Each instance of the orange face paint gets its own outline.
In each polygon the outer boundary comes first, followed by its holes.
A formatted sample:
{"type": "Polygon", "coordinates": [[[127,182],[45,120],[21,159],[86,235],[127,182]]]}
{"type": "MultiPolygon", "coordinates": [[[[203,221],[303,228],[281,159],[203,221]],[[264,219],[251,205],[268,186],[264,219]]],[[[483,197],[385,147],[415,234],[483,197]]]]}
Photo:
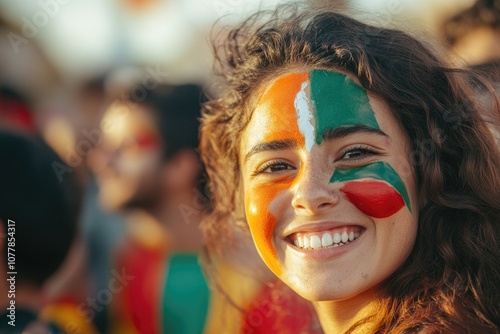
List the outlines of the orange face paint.
{"type": "MultiPolygon", "coordinates": [[[[290,140],[301,146],[305,146],[305,139],[299,129],[297,122],[297,113],[294,102],[304,83],[308,81],[308,73],[295,73],[278,78],[264,93],[258,102],[252,117],[258,118],[259,122],[251,122],[246,130],[253,135],[258,133],[258,138],[254,138],[256,143],[263,143],[286,140],[290,140]]],[[[254,241],[261,256],[268,266],[276,275],[280,275],[281,271],[272,239],[276,219],[269,210],[273,200],[279,192],[288,189],[292,186],[292,180],[287,178],[268,184],[260,184],[245,190],[245,208],[248,222],[254,241]]]]}

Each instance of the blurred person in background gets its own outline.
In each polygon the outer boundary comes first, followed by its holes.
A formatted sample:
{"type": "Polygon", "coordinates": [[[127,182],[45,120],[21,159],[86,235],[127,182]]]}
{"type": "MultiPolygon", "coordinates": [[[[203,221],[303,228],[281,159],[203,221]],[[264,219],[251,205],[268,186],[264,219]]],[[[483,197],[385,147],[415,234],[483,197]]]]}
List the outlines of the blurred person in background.
{"type": "Polygon", "coordinates": [[[98,125],[97,116],[101,114],[108,100],[104,87],[104,74],[66,87],[58,86],[50,94],[46,94],[38,106],[37,111],[40,131],[47,142],[64,160],[68,168],[56,170],[60,178],[71,175],[80,181],[83,186],[83,201],[77,237],[64,264],[44,288],[48,303],[43,312],[46,317],[57,318],[62,322],[74,322],[74,318],[79,318],[95,327],[95,331],[102,333],[107,332],[107,305],[105,293],[109,283],[115,279],[110,271],[110,253],[123,229],[120,224],[100,210],[95,203],[96,193],[95,184],[84,161],[92,148],[99,144],[88,137],[98,125]],[[92,304],[95,299],[98,304],[95,310],[89,311],[88,304],[92,304]],[[99,223],[99,231],[91,229],[99,223]]]}
{"type": "Polygon", "coordinates": [[[202,247],[202,238],[198,226],[207,201],[203,194],[203,184],[199,182],[202,169],[197,152],[201,89],[194,85],[173,86],[161,85],[153,89],[141,86],[134,87],[133,98],[116,100],[106,111],[101,122],[103,141],[92,153],[89,162],[96,175],[100,190],[99,198],[103,207],[110,212],[122,212],[127,222],[125,237],[116,252],[115,268],[125,279],[121,291],[114,296],[111,307],[111,333],[202,333],[209,301],[209,291],[198,262],[198,255],[202,247]]]}
{"type": "MultiPolygon", "coordinates": [[[[83,202],[80,232],[81,238],[72,260],[73,268],[68,268],[64,276],[60,277],[57,287],[52,286],[52,296],[64,295],[68,293],[74,294],[74,288],[83,290],[84,294],[79,305],[79,312],[89,320],[93,322],[100,333],[105,333],[109,332],[108,314],[110,301],[107,294],[110,286],[116,279],[113,270],[113,253],[124,234],[125,228],[122,216],[103,210],[99,203],[97,183],[93,174],[89,173],[86,161],[92,149],[102,144],[102,132],[99,126],[101,115],[109,104],[111,96],[106,89],[108,73],[91,78],[83,82],[77,89],[73,105],[80,121],[72,123],[73,132],[75,139],[73,144],[56,137],[55,141],[62,150],[64,156],[77,168],[83,169],[84,173],[86,189],[83,202]]],[[[54,135],[61,134],[55,128],[54,135]]],[[[55,123],[57,127],[63,125],[55,123]]]]}
{"type": "Polygon", "coordinates": [[[48,317],[41,311],[46,305],[46,297],[44,293],[44,286],[59,269],[67,256],[76,234],[78,217],[81,203],[81,187],[72,174],[60,179],[55,172],[55,168],[69,168],[47,144],[38,138],[26,136],[22,134],[0,130],[0,182],[1,186],[0,197],[0,266],[2,270],[0,274],[0,303],[2,311],[0,326],[0,333],[22,333],[42,332],[59,333],[78,328],[81,332],[90,333],[95,332],[91,324],[80,318],[72,318],[72,322],[63,321],[59,318],[48,317]],[[7,253],[13,259],[12,263],[7,263],[7,253]],[[8,309],[12,305],[16,306],[14,312],[8,309]],[[11,276],[8,272],[16,272],[11,276]],[[13,326],[7,322],[12,321],[13,326]]]}
{"type": "MultiPolygon", "coordinates": [[[[68,131],[62,131],[52,126],[58,119],[54,117],[54,109],[62,116],[70,115],[76,104],[69,104],[63,109],[53,104],[41,107],[61,86],[60,75],[45,56],[35,39],[16,52],[2,40],[3,49],[0,53],[0,127],[13,132],[29,136],[28,142],[43,143],[40,154],[33,158],[31,150],[26,151],[27,156],[22,158],[24,162],[34,162],[43,158],[45,154],[53,154],[53,150],[60,156],[50,164],[52,176],[45,170],[37,171],[35,165],[19,168],[11,166],[17,173],[10,181],[14,182],[23,173],[32,178],[36,175],[58,180],[63,184],[70,183],[82,184],[86,175],[83,164],[76,166],[69,166],[68,161],[64,161],[65,153],[59,148],[75,144],[73,140],[68,140],[68,131]]],[[[76,236],[64,259],[57,268],[43,283],[38,292],[43,297],[39,317],[48,323],[55,323],[60,328],[70,332],[75,329],[89,333],[96,333],[92,320],[78,312],[79,305],[88,297],[85,250],[79,237],[78,224],[74,221],[67,221],[66,224],[75,224],[76,236]]],[[[36,214],[32,205],[37,196],[41,197],[40,202],[44,201],[44,195],[40,188],[18,188],[18,195],[31,199],[30,203],[24,203],[23,209],[36,214]]],[[[0,30],[6,34],[21,33],[15,26],[11,26],[0,18],[0,30]]],[[[43,239],[33,238],[32,250],[43,246],[43,239]]],[[[20,144],[17,139],[12,139],[12,145],[17,148],[20,144]]],[[[72,195],[82,196],[83,187],[79,187],[78,192],[72,195]]],[[[64,130],[69,130],[72,125],[66,122],[64,130]]],[[[64,97],[69,98],[66,90],[64,97]]],[[[59,219],[68,219],[64,215],[59,219]]],[[[1,177],[9,177],[8,173],[1,177]]]]}

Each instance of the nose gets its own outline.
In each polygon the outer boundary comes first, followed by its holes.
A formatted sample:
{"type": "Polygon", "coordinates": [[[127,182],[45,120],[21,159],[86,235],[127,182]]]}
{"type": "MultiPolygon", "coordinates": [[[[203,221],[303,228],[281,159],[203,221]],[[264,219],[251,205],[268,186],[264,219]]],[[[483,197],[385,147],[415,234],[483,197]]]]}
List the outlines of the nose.
{"type": "Polygon", "coordinates": [[[331,175],[327,175],[327,172],[312,168],[304,168],[298,174],[295,182],[292,203],[292,205],[296,211],[311,214],[316,214],[329,209],[336,205],[339,200],[338,194],[334,190],[329,181],[331,175]]]}

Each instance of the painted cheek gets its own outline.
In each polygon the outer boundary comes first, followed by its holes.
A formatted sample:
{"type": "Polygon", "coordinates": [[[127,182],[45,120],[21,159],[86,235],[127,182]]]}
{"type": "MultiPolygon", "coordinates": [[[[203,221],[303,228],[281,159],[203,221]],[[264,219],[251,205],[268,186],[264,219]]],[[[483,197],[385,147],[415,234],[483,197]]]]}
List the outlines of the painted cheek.
{"type": "Polygon", "coordinates": [[[401,195],[391,186],[385,182],[372,180],[365,180],[361,181],[353,181],[345,183],[340,189],[347,197],[359,210],[368,215],[375,218],[386,218],[398,212],[405,204],[405,203],[401,195]]]}
{"type": "Polygon", "coordinates": [[[278,276],[282,273],[273,241],[273,234],[277,219],[269,209],[276,198],[281,191],[285,191],[291,187],[291,181],[287,181],[282,183],[273,185],[259,185],[251,188],[246,194],[252,194],[245,197],[246,209],[246,214],[251,233],[258,251],[265,262],[272,272],[278,276]]]}
{"type": "MultiPolygon", "coordinates": [[[[308,73],[294,73],[277,79],[264,93],[258,103],[253,117],[260,120],[254,126],[246,130],[262,137],[259,141],[266,142],[285,140],[295,140],[299,146],[304,147],[305,143],[304,135],[299,128],[298,119],[298,113],[296,109],[297,99],[302,104],[307,102],[304,97],[308,79],[308,73]]],[[[262,184],[245,189],[245,208],[247,220],[257,249],[264,261],[273,273],[279,276],[282,273],[273,241],[273,235],[277,219],[269,209],[279,193],[290,188],[292,181],[282,180],[271,184],[262,184]]]]}
{"type": "MultiPolygon", "coordinates": [[[[411,206],[407,190],[402,180],[396,172],[388,163],[379,161],[370,164],[355,168],[337,168],[329,182],[344,182],[341,189],[352,203],[362,211],[372,216],[369,212],[379,215],[384,215],[398,208],[393,214],[401,208],[398,203],[402,200],[404,205],[411,211],[411,206]],[[363,211],[368,209],[368,212],[363,211]]],[[[374,215],[373,217],[381,218],[374,215]]]]}

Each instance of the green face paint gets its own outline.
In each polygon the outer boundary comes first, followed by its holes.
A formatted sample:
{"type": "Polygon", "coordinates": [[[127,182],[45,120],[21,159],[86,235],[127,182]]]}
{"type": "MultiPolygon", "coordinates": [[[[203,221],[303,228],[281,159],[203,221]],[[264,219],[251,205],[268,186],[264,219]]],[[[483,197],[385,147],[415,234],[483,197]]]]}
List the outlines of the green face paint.
{"type": "Polygon", "coordinates": [[[342,126],[363,125],[368,126],[375,129],[379,129],[379,127],[365,90],[343,74],[324,70],[313,70],[309,74],[311,98],[315,113],[316,128],[315,135],[316,142],[318,145],[322,142],[325,132],[342,126]]]}
{"type": "MultiPolygon", "coordinates": [[[[381,204],[379,203],[373,203],[375,198],[377,202],[386,203],[397,203],[400,195],[411,212],[411,206],[408,194],[405,185],[397,173],[388,163],[379,161],[356,168],[337,168],[331,178],[330,182],[336,182],[359,181],[359,183],[364,183],[363,179],[367,179],[385,181],[398,192],[395,194],[378,182],[371,182],[369,186],[366,184],[361,184],[363,191],[350,197],[356,197],[356,202],[363,201],[365,207],[381,204]]],[[[346,193],[345,189],[353,189],[348,192],[354,193],[355,189],[352,185],[348,185],[344,190],[341,188],[342,191],[346,193]]],[[[381,206],[377,211],[384,210],[381,206]]]]}
{"type": "MultiPolygon", "coordinates": [[[[309,73],[311,102],[315,112],[315,142],[320,145],[326,132],[344,126],[361,125],[380,130],[367,94],[365,90],[344,74],[323,70],[314,70],[309,73]]],[[[384,162],[376,162],[358,168],[346,169],[341,168],[337,169],[329,182],[347,182],[340,189],[346,194],[350,201],[362,211],[374,217],[386,217],[395,213],[405,204],[411,212],[410,201],[404,183],[392,167],[384,162]]]]}

